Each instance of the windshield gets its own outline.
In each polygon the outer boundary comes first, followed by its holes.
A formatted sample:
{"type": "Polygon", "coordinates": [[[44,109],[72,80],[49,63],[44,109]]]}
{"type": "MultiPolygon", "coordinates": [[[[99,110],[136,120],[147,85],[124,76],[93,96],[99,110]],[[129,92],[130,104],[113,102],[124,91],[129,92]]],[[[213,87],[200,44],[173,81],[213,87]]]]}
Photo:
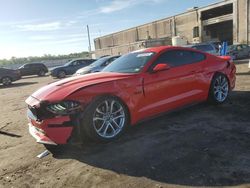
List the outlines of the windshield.
{"type": "Polygon", "coordinates": [[[18,68],[19,69],[20,69],[24,67],[24,65],[23,65],[18,68]]]}
{"type": "Polygon", "coordinates": [[[122,56],[114,61],[103,70],[105,72],[112,72],[129,73],[136,73],[140,72],[145,65],[152,57],[155,53],[151,52],[133,52],[135,53],[130,53],[123,56],[122,56]]]}
{"type": "Polygon", "coordinates": [[[93,61],[95,62],[90,65],[92,67],[97,67],[101,66],[105,61],[106,63],[106,59],[107,60],[111,57],[103,57],[95,61],[93,61]]]}
{"type": "Polygon", "coordinates": [[[64,64],[64,66],[68,66],[75,60],[72,60],[68,61],[68,62],[64,64]]]}

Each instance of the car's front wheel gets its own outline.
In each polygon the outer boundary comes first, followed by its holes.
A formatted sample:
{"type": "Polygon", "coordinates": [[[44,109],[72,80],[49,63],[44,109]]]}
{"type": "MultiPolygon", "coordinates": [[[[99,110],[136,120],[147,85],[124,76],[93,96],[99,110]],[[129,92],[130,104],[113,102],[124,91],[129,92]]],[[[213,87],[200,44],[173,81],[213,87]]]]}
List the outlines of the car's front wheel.
{"type": "Polygon", "coordinates": [[[224,74],[218,73],[216,73],[211,83],[210,87],[209,96],[209,100],[213,103],[217,104],[221,104],[221,103],[225,102],[228,97],[229,91],[229,83],[227,78],[224,74]]]}
{"type": "Polygon", "coordinates": [[[4,86],[8,86],[11,85],[12,81],[10,77],[6,77],[2,78],[2,83],[4,86]]]}
{"type": "Polygon", "coordinates": [[[85,111],[83,120],[82,121],[82,131],[90,138],[97,141],[110,141],[119,137],[124,131],[129,121],[128,112],[127,108],[126,107],[119,99],[115,97],[106,96],[98,99],[97,99],[90,104],[85,111]]]}

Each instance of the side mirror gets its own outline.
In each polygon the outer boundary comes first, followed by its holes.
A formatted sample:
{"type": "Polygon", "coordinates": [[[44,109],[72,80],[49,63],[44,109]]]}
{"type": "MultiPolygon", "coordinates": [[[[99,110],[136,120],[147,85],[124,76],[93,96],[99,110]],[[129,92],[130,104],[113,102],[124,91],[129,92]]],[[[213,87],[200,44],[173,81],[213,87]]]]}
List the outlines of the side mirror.
{"type": "Polygon", "coordinates": [[[170,66],[167,64],[158,64],[153,68],[153,72],[157,72],[170,69],[170,66]]]}

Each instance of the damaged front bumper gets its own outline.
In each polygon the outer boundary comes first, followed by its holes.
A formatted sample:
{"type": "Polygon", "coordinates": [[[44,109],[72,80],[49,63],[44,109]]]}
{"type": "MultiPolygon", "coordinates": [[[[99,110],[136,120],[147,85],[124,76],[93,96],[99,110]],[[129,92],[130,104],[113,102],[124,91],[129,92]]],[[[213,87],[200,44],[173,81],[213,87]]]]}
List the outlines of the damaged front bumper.
{"type": "Polygon", "coordinates": [[[57,145],[56,143],[46,136],[46,134],[41,130],[37,128],[30,123],[28,124],[29,126],[29,133],[35,138],[37,143],[43,144],[56,145],[57,145]]]}
{"type": "Polygon", "coordinates": [[[73,123],[71,127],[69,124],[71,119],[67,116],[60,117],[56,117],[52,119],[42,120],[44,121],[38,122],[37,120],[33,119],[29,116],[30,112],[28,112],[28,118],[30,122],[29,125],[29,133],[35,138],[38,143],[45,144],[57,145],[58,144],[67,144],[73,130],[73,123]]]}
{"type": "Polygon", "coordinates": [[[28,125],[29,127],[29,133],[35,138],[38,143],[45,144],[55,145],[62,144],[67,144],[70,139],[71,136],[73,131],[73,124],[74,124],[70,116],[68,116],[70,115],[49,117],[46,119],[39,120],[39,113],[37,113],[36,109],[40,109],[40,105],[38,100],[32,97],[28,97],[30,98],[25,102],[29,105],[29,108],[27,112],[27,116],[29,121],[28,125]]]}

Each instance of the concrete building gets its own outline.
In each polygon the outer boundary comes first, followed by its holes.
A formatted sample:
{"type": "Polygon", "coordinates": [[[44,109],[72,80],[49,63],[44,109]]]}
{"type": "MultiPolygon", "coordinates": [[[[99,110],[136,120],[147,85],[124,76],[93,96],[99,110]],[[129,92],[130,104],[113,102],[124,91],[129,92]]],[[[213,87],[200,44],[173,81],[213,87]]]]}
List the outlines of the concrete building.
{"type": "Polygon", "coordinates": [[[217,41],[228,41],[229,44],[236,43],[250,43],[250,28],[249,24],[250,16],[249,9],[250,11],[250,0],[226,0],[200,8],[194,7],[186,12],[173,16],[135,27],[121,31],[97,38],[94,40],[96,57],[99,57],[103,55],[113,55],[124,54],[139,49],[152,46],[167,45],[171,45],[172,37],[179,36],[185,39],[190,43],[198,42],[217,41]]]}

